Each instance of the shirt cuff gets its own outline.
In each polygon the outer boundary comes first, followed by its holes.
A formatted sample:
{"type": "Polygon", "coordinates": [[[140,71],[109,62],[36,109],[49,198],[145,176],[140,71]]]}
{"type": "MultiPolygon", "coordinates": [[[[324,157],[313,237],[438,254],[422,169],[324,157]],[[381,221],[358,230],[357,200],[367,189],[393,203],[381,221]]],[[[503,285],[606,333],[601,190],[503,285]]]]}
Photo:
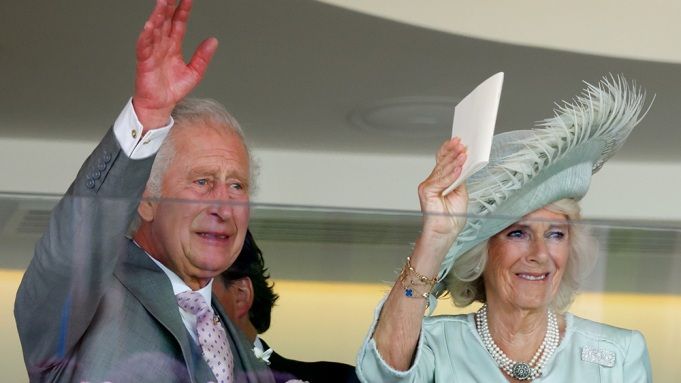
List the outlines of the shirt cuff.
{"type": "Polygon", "coordinates": [[[143,159],[155,155],[167,135],[174,124],[174,120],[170,116],[170,121],[166,126],[148,131],[142,136],[143,127],[138,118],[134,110],[132,103],[132,98],[130,98],[116,120],[113,128],[115,136],[123,152],[131,159],[143,159]]]}

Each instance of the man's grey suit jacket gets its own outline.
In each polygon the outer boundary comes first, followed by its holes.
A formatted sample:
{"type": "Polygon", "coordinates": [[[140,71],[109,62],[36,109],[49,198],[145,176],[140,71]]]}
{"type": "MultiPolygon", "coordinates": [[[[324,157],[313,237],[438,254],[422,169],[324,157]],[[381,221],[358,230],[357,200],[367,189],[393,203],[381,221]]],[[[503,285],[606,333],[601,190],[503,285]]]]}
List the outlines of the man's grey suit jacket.
{"type": "MultiPolygon", "coordinates": [[[[216,381],[212,372],[201,356],[201,351],[191,338],[182,321],[169,279],[148,256],[125,236],[130,221],[135,215],[136,207],[145,185],[154,158],[132,161],[121,150],[111,129],[86,161],[65,196],[54,209],[48,228],[36,246],[34,256],[22,280],[15,302],[15,316],[29,377],[34,382],[201,382],[216,381]]],[[[250,347],[214,300],[213,305],[225,326],[233,350],[236,382],[274,382],[273,378],[266,366],[254,357],[250,347]]]]}

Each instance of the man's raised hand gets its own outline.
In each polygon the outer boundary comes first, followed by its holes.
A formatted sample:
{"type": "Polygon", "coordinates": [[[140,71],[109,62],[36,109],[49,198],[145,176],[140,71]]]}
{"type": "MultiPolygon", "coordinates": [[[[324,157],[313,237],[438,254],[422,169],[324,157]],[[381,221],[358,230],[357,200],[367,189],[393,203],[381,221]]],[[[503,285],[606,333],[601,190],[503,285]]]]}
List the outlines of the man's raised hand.
{"type": "Polygon", "coordinates": [[[136,113],[145,130],[157,128],[167,124],[171,113],[176,104],[190,93],[202,80],[218,45],[217,39],[213,37],[204,40],[195,51],[189,62],[185,63],[182,53],[182,46],[192,5],[192,0],[181,0],[177,6],[174,0],[157,0],[156,6],[146,22],[137,42],[136,51],[137,62],[133,105],[136,113]]]}

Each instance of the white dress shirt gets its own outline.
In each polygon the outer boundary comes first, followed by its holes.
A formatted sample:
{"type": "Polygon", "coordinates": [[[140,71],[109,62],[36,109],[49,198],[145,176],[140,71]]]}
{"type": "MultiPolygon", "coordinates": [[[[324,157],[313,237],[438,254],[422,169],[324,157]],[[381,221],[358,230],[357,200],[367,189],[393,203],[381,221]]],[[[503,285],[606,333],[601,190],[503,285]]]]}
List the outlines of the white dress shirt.
{"type": "Polygon", "coordinates": [[[134,110],[131,97],[126,104],[116,120],[113,128],[115,136],[123,152],[131,159],[142,159],[154,155],[158,150],[174,123],[172,116],[166,126],[148,131],[142,136],[143,128],[134,110]]]}
{"type": "MultiPolygon", "coordinates": [[[[150,259],[155,262],[168,277],[172,285],[174,295],[176,296],[181,293],[188,291],[192,291],[175,273],[160,262],[145,252],[150,259]]],[[[178,304],[178,309],[180,313],[183,323],[189,332],[194,341],[198,344],[197,319],[196,315],[184,310],[178,304]]],[[[213,279],[211,279],[207,285],[196,291],[201,294],[206,302],[210,305],[212,294],[211,288],[212,288],[213,279]]]]}

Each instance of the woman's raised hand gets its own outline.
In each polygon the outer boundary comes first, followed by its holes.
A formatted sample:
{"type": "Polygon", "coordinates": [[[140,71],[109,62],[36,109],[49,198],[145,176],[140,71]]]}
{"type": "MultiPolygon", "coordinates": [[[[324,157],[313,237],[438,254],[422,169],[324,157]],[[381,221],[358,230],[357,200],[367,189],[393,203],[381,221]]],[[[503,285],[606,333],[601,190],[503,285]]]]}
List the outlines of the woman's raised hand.
{"type": "Polygon", "coordinates": [[[458,234],[465,224],[468,196],[464,182],[449,194],[442,196],[443,191],[455,181],[461,174],[462,169],[467,157],[467,149],[461,142],[459,138],[453,138],[443,143],[436,155],[436,164],[430,175],[420,184],[418,189],[421,208],[424,216],[424,224],[421,237],[433,240],[447,248],[451,245],[458,234]]]}
{"type": "MultiPolygon", "coordinates": [[[[442,260],[465,223],[465,216],[468,198],[465,183],[445,196],[441,195],[460,175],[467,157],[466,148],[457,137],[445,142],[440,148],[436,157],[436,164],[431,174],[418,186],[419,196],[424,219],[423,229],[411,255],[410,265],[418,274],[433,277],[437,276],[442,260]]],[[[405,371],[412,365],[423,319],[423,312],[428,301],[419,295],[406,294],[406,289],[403,278],[404,273],[399,275],[382,309],[374,335],[374,339],[379,352],[387,364],[398,370],[405,371]]]]}

